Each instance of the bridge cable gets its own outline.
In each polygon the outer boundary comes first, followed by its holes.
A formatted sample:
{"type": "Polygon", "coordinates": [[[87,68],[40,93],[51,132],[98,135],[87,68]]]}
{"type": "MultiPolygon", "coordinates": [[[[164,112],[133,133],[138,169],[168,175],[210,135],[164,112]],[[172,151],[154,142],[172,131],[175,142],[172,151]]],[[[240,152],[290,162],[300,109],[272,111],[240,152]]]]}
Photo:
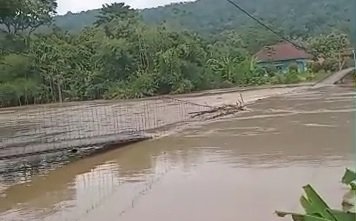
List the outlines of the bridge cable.
{"type": "Polygon", "coordinates": [[[268,30],[277,36],[281,39],[290,43],[297,48],[305,50],[307,50],[307,49],[293,42],[285,37],[281,35],[276,31],[274,30],[266,24],[264,23],[259,19],[255,17],[250,13],[246,10],[240,6],[235,2],[231,0],[225,0],[239,10],[241,11],[249,17],[255,21],[266,29],[268,30]]]}

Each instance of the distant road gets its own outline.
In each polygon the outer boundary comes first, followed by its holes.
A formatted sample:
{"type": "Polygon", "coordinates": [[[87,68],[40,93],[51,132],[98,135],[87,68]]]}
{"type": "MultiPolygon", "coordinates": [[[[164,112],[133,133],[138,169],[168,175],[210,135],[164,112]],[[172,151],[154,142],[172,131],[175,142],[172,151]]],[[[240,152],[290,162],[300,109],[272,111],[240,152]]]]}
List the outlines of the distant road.
{"type": "Polygon", "coordinates": [[[354,70],[354,68],[350,68],[342,70],[328,77],[315,85],[314,87],[318,87],[334,85],[334,84],[343,79],[343,78],[354,70]]]}

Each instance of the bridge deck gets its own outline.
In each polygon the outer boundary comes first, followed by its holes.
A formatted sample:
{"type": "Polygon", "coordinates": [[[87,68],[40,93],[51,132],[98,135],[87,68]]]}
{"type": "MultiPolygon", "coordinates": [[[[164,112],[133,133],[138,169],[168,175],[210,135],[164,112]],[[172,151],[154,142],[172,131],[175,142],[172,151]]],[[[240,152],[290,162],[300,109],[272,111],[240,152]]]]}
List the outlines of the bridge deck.
{"type": "Polygon", "coordinates": [[[335,84],[344,78],[354,70],[354,68],[348,68],[335,73],[323,80],[315,85],[315,87],[320,87],[333,85],[335,84]]]}

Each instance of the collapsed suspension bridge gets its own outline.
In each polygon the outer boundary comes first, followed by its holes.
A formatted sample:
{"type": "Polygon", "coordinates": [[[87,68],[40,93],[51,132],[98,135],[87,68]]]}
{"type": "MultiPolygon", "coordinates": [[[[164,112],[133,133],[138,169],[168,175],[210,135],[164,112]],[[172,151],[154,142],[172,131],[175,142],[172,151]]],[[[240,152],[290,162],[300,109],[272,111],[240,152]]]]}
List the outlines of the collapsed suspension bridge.
{"type": "Polygon", "coordinates": [[[22,157],[31,155],[64,151],[70,151],[75,152],[85,149],[90,150],[94,148],[102,148],[106,145],[115,144],[122,144],[145,139],[150,138],[149,132],[153,130],[157,130],[163,127],[188,120],[190,117],[189,113],[208,109],[209,107],[186,102],[175,99],[165,98],[138,101],[109,103],[105,102],[93,102],[75,105],[75,103],[71,104],[44,105],[5,109],[0,110],[0,129],[1,133],[0,150],[0,160],[22,157]]]}
{"type": "Polygon", "coordinates": [[[75,103],[53,104],[0,109],[0,166],[7,170],[0,169],[0,173],[6,173],[16,166],[9,166],[13,160],[17,162],[27,161],[34,158],[40,163],[51,155],[58,156],[58,154],[65,157],[71,156],[80,157],[107,150],[115,147],[152,138],[153,134],[161,134],[167,131],[171,126],[188,121],[214,118],[211,113],[217,112],[218,116],[229,114],[242,110],[243,102],[218,108],[194,103],[169,97],[158,98],[127,101],[99,101],[75,103]]]}

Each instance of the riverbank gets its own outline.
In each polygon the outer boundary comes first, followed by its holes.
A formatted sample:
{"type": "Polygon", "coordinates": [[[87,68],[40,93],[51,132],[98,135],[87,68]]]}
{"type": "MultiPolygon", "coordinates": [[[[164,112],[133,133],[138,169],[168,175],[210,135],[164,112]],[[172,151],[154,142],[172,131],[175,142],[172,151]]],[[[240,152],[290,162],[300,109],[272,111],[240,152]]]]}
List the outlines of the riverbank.
{"type": "Polygon", "coordinates": [[[0,108],[0,114],[10,112],[16,110],[33,108],[40,107],[47,107],[49,108],[77,106],[88,104],[88,105],[93,104],[118,103],[134,102],[150,100],[154,100],[168,98],[185,98],[201,96],[214,95],[228,93],[241,92],[258,90],[265,89],[288,88],[303,87],[308,86],[312,86],[316,84],[316,82],[304,82],[306,83],[290,84],[266,85],[259,86],[241,87],[236,87],[219,89],[215,89],[199,91],[189,93],[170,95],[164,95],[151,97],[147,97],[138,99],[120,99],[104,100],[82,101],[75,101],[59,103],[35,104],[31,105],[27,105],[12,107],[8,107],[0,108]]]}
{"type": "MultiPolygon", "coordinates": [[[[265,89],[288,88],[301,87],[314,86],[324,81],[328,78],[338,73],[326,73],[322,72],[317,75],[314,80],[310,81],[306,81],[298,83],[284,84],[268,84],[256,86],[252,86],[240,87],[241,86],[226,88],[214,89],[197,91],[189,93],[176,94],[172,95],[159,95],[150,97],[146,97],[137,99],[119,99],[103,100],[103,99],[87,101],[72,101],[60,103],[35,104],[19,106],[10,107],[6,107],[0,108],[0,114],[9,112],[20,109],[26,109],[36,107],[52,107],[54,108],[64,106],[76,106],[88,104],[103,104],[113,102],[121,103],[124,102],[133,102],[140,101],[162,99],[167,98],[186,98],[191,97],[212,95],[229,93],[251,91],[265,89]]],[[[352,68],[341,71],[351,72],[352,68]]]]}
{"type": "MultiPolygon", "coordinates": [[[[289,84],[269,84],[257,86],[253,86],[239,87],[241,86],[226,88],[214,89],[197,91],[189,93],[178,94],[170,95],[161,95],[150,97],[146,97],[138,99],[118,99],[104,100],[78,101],[74,101],[59,103],[35,104],[19,106],[11,107],[6,107],[0,108],[0,114],[22,109],[27,109],[40,107],[44,107],[53,108],[78,106],[82,105],[114,103],[136,102],[140,101],[153,100],[168,98],[188,98],[193,97],[215,95],[229,93],[242,92],[259,90],[266,89],[289,88],[303,87],[314,86],[320,84],[327,79],[340,72],[335,73],[319,73],[315,80],[311,81],[307,81],[299,83],[289,84]]],[[[350,72],[353,68],[349,68],[342,71],[350,72]]]]}

